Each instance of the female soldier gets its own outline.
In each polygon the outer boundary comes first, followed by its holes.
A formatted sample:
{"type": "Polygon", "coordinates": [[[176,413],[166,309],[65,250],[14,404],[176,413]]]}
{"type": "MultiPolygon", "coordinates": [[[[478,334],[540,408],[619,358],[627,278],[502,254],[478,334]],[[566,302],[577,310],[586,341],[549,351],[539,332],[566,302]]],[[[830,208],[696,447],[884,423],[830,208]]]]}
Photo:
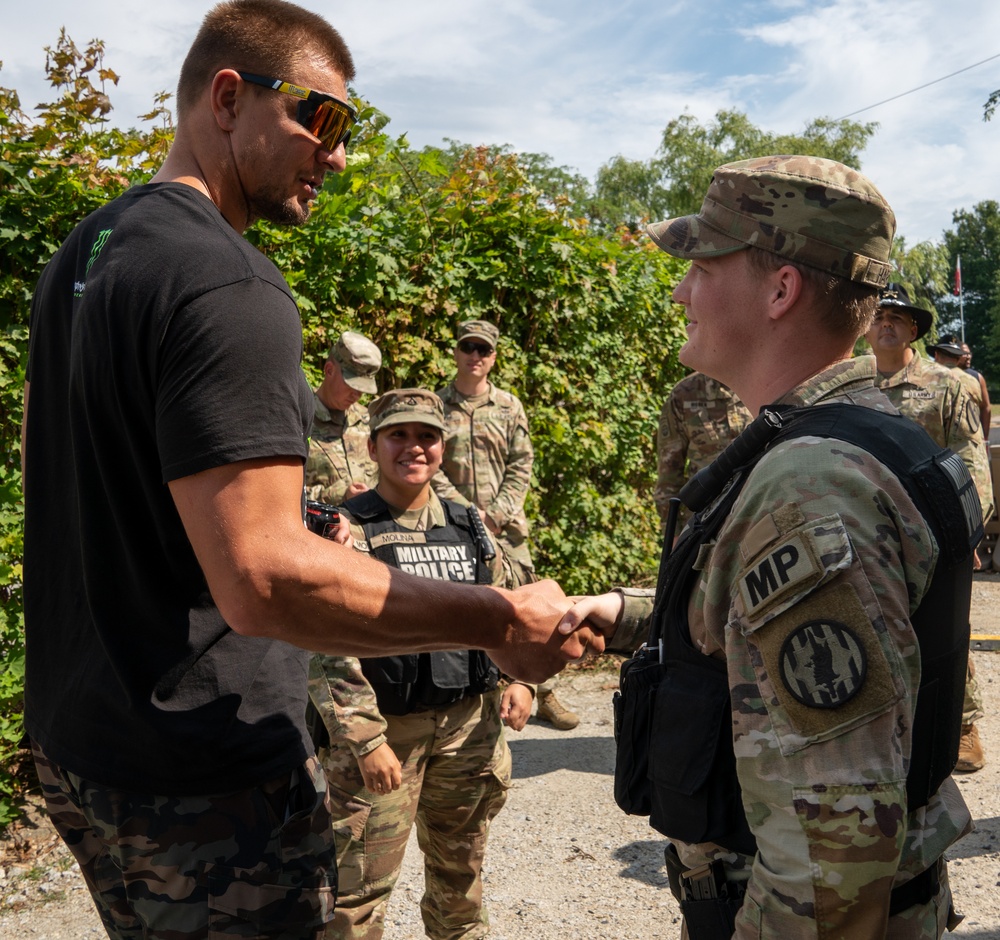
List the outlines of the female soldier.
{"type": "MultiPolygon", "coordinates": [[[[361,659],[315,656],[311,667],[310,694],[326,725],[332,743],[319,751],[330,784],[339,871],[338,905],[326,936],[371,940],[382,937],[386,904],[398,876],[413,822],[425,857],[425,891],[420,907],[427,935],[432,938],[485,937],[489,927],[482,903],[481,871],[489,824],[504,804],[512,767],[501,724],[520,731],[530,714],[533,689],[519,682],[499,683],[499,672],[483,651],[465,650],[361,659]]],[[[498,554],[488,566],[485,556],[495,551],[483,531],[479,536],[467,508],[436,496],[429,483],[441,464],[445,423],[442,403],[434,393],[421,389],[392,390],[370,404],[369,453],[379,468],[377,488],[344,503],[355,548],[411,573],[437,579],[505,584],[502,561],[498,554]]]]}

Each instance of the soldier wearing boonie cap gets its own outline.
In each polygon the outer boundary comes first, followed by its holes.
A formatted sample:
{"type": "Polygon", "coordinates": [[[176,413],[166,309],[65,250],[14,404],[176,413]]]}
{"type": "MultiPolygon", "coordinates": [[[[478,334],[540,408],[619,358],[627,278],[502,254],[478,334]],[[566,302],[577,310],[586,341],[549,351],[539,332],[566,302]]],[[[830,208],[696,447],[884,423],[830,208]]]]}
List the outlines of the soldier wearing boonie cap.
{"type": "MultiPolygon", "coordinates": [[[[891,283],[880,292],[879,309],[866,338],[875,355],[878,369],[876,384],[903,414],[923,427],[938,445],[951,448],[961,457],[975,483],[985,521],[992,514],[994,499],[988,449],[984,439],[980,410],[971,393],[975,386],[971,381],[967,388],[961,380],[966,373],[923,358],[910,345],[929,331],[933,318],[930,311],[915,306],[903,285],[891,283]]],[[[984,702],[975,677],[973,661],[969,656],[961,737],[956,772],[976,772],[985,765],[985,755],[976,722],[984,716],[984,702]]]]}
{"type": "Polygon", "coordinates": [[[370,488],[376,480],[376,469],[367,452],[369,429],[368,411],[358,402],[363,395],[377,393],[375,377],[381,366],[382,356],[376,344],[358,332],[346,331],[334,343],[324,364],[324,376],[321,385],[315,391],[315,413],[306,468],[306,498],[335,505],[370,488]]]}
{"type": "Polygon", "coordinates": [[[562,622],[565,630],[585,620],[606,630],[607,648],[627,652],[645,642],[662,651],[654,662],[669,664],[653,699],[622,692],[623,733],[648,700],[654,742],[620,743],[615,799],[670,837],[666,864],[690,940],[755,936],[936,937],[954,923],[943,852],[970,829],[971,817],[949,773],[947,748],[957,745],[965,658],[975,512],[966,502],[973,487],[959,459],[946,456],[875,388],[875,358],[851,358],[855,340],[868,329],[889,275],[895,216],[877,188],[861,172],[827,159],[775,155],[719,166],[698,214],[654,223],[647,230],[660,249],[693,262],[673,294],[688,318],[688,338],[678,358],[725,384],[759,417],[741,438],[742,458],[716,460],[714,474],[684,492],[689,507],[704,508],[680,535],[657,592],[623,588],[579,601],[562,622]],[[927,594],[955,601],[932,626],[950,645],[934,720],[914,723],[918,675],[939,676],[920,652],[928,620],[912,619],[927,594]],[[948,472],[933,474],[943,502],[955,515],[941,526],[917,509],[915,451],[947,461],[948,472]],[[883,439],[907,438],[903,453],[890,454],[883,439]],[[906,776],[927,757],[935,772],[906,776]]]}
{"type": "MultiPolygon", "coordinates": [[[[529,528],[523,506],[530,483],[533,455],[526,414],[519,398],[488,381],[495,362],[500,333],[496,325],[481,319],[470,319],[458,324],[454,354],[457,371],[453,382],[437,391],[444,403],[448,424],[443,465],[434,483],[436,493],[463,504],[477,506],[487,527],[503,548],[518,584],[537,581],[528,543],[529,528]]],[[[579,717],[563,705],[554,694],[555,677],[538,688],[538,716],[562,731],[578,725],[579,717]]]]}
{"type": "MultiPolygon", "coordinates": [[[[469,650],[365,659],[315,656],[310,667],[310,694],[329,731],[330,745],[317,750],[329,782],[339,875],[337,905],[327,934],[356,940],[382,936],[386,907],[402,864],[410,831],[418,822],[427,875],[421,909],[436,912],[426,919],[428,937],[485,936],[488,922],[482,903],[481,871],[490,823],[505,803],[512,764],[502,725],[521,731],[531,711],[531,688],[520,682],[498,683],[500,673],[483,652],[469,650]]],[[[430,483],[441,462],[446,421],[441,398],[424,388],[390,390],[369,404],[370,429],[369,452],[379,469],[377,487],[345,502],[342,510],[351,528],[355,549],[411,574],[433,579],[510,585],[501,550],[490,563],[481,553],[469,516],[477,510],[437,497],[430,483]]]]}

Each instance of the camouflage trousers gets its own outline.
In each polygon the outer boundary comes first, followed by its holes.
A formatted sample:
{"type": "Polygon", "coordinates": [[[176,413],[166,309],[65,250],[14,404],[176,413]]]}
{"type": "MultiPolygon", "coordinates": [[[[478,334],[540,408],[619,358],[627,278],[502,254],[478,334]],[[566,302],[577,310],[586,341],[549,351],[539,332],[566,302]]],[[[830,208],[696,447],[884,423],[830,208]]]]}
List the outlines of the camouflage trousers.
{"type": "Polygon", "coordinates": [[[483,906],[481,874],[489,826],[506,801],[511,775],[511,760],[499,716],[499,691],[465,698],[451,706],[399,716],[387,716],[387,740],[402,765],[402,787],[388,794],[375,794],[365,788],[356,760],[346,745],[319,751],[330,785],[340,883],[337,907],[325,936],[339,940],[377,940],[382,937],[387,902],[399,875],[411,829],[416,822],[418,842],[424,856],[425,887],[420,907],[427,936],[437,940],[486,937],[489,919],[483,906]]]}
{"type": "MultiPolygon", "coordinates": [[[[947,875],[947,866],[942,864],[939,874],[939,885],[935,896],[925,904],[916,904],[888,919],[885,933],[881,935],[882,940],[939,940],[945,932],[954,930],[964,917],[955,914],[952,904],[952,897],[947,875]]],[[[752,936],[773,936],[763,919],[750,918],[742,924],[744,930],[749,926],[752,936]]],[[[811,919],[802,926],[802,936],[815,936],[816,926],[811,919]]],[[[682,920],[681,940],[699,940],[690,936],[686,924],[682,920]]]]}
{"type": "Polygon", "coordinates": [[[970,655],[968,662],[967,677],[963,707],[962,724],[971,724],[983,718],[985,714],[984,709],[984,703],[981,692],[976,681],[974,663],[970,655]]]}
{"type": "Polygon", "coordinates": [[[330,918],[337,889],[325,783],[318,761],[311,757],[302,767],[259,786],[231,794],[175,798],[129,792],[89,782],[53,764],[35,744],[32,752],[51,820],[77,860],[111,940],[212,940],[220,937],[265,940],[313,940],[322,936],[323,926],[330,918]]]}

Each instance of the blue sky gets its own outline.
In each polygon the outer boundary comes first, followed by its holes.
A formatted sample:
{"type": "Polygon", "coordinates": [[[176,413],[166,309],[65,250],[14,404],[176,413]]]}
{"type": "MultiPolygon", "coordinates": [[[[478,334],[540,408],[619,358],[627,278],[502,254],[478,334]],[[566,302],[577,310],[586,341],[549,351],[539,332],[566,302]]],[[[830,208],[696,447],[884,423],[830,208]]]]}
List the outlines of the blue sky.
{"type": "MultiPolygon", "coordinates": [[[[815,116],[841,117],[1000,53],[1000,4],[992,0],[761,0],[747,3],[734,0],[618,0],[362,0],[352,3],[305,0],[340,29],[354,53],[358,71],[355,90],[391,116],[390,132],[406,135],[416,148],[451,138],[468,143],[510,144],[515,150],[539,152],[592,178],[597,168],[618,153],[637,160],[652,157],[666,122],[686,111],[707,123],[721,107],[743,110],[759,126],[778,132],[800,131],[815,116]]],[[[940,239],[955,210],[1000,197],[1000,116],[984,124],[981,104],[1000,83],[999,59],[856,116],[881,126],[863,156],[863,168],[893,204],[906,243],[940,239]]],[[[26,107],[50,97],[43,78],[44,45],[54,45],[62,25],[79,46],[96,37],[106,41],[106,64],[122,77],[110,93],[117,121],[128,125],[149,108],[156,90],[173,90],[180,63],[209,1],[47,0],[37,5],[4,0],[0,39],[0,85],[17,88],[26,107]]]]}

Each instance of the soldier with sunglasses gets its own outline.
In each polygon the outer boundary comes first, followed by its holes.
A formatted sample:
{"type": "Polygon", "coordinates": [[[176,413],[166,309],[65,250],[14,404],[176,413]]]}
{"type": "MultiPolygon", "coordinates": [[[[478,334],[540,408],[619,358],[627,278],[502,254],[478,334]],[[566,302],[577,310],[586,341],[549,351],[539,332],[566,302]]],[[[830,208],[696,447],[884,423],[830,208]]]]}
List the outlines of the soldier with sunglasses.
{"type": "Polygon", "coordinates": [[[587,631],[567,644],[553,630],[568,602],[552,581],[513,592],[484,585],[435,583],[394,570],[313,534],[303,524],[303,476],[314,398],[301,370],[302,330],[298,309],[282,274],[242,236],[256,219],[292,225],[306,221],[326,175],[346,168],[345,146],[356,114],[346,99],[355,68],[344,40],[322,17],[282,0],[226,0],[209,11],[180,71],[176,139],[158,174],[83,219],[45,268],[34,295],[24,413],[26,724],[50,817],[77,859],[110,937],[169,940],[230,936],[298,939],[318,937],[331,916],[336,880],[326,786],[305,722],[308,650],[358,657],[422,650],[484,648],[506,673],[538,681],[601,640],[587,631]]]}
{"type": "MultiPolygon", "coordinates": [[[[455,350],[456,376],[451,383],[437,392],[443,401],[448,425],[443,465],[433,482],[438,495],[466,505],[476,505],[487,528],[501,546],[518,584],[527,584],[537,580],[528,544],[528,523],[523,509],[534,458],[526,414],[516,395],[498,388],[488,378],[496,362],[496,349],[500,334],[495,324],[477,319],[459,323],[455,350]]],[[[538,716],[562,731],[575,728],[580,718],[556,699],[553,679],[538,688],[538,716]]]]}

